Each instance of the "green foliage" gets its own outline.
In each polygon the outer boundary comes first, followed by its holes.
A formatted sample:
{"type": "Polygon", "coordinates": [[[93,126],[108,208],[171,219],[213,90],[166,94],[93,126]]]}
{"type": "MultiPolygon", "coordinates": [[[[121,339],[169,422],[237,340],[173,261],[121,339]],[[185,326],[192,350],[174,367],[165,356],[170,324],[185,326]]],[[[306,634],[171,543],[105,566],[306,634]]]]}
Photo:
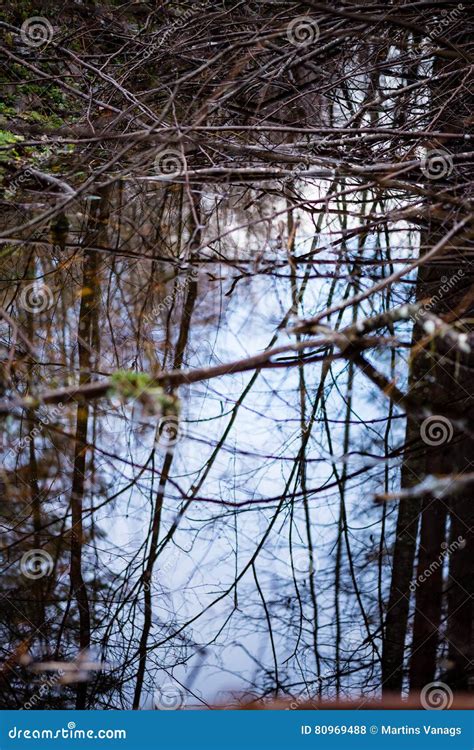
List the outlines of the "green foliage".
{"type": "Polygon", "coordinates": [[[179,410],[179,403],[176,398],[165,393],[163,388],[154,384],[154,379],[147,373],[122,370],[118,370],[111,377],[111,387],[109,391],[109,395],[117,395],[124,401],[135,400],[139,402],[148,413],[159,414],[178,414],[179,410]]]}
{"type": "Polygon", "coordinates": [[[24,137],[16,135],[10,131],[0,129],[0,162],[5,164],[13,159],[18,159],[19,156],[16,150],[10,147],[22,141],[24,137]]]}
{"type": "Polygon", "coordinates": [[[50,114],[45,114],[36,110],[32,110],[21,113],[21,118],[29,122],[37,123],[42,124],[46,126],[53,127],[60,127],[63,123],[63,119],[54,113],[50,114]]]}
{"type": "Polygon", "coordinates": [[[10,131],[6,130],[0,130],[0,147],[6,147],[13,144],[23,140],[23,136],[16,135],[10,131]]]}
{"type": "Polygon", "coordinates": [[[5,117],[9,117],[13,116],[17,113],[16,112],[15,108],[7,105],[5,101],[0,101],[0,115],[5,117]]]}

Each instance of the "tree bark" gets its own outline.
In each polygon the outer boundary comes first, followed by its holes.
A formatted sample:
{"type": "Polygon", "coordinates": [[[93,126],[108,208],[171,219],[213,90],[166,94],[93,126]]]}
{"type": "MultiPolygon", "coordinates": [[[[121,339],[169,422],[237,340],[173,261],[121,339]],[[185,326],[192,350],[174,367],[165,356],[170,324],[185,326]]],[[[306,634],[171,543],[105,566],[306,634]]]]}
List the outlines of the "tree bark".
{"type": "MultiPolygon", "coordinates": [[[[415,694],[425,685],[435,679],[440,670],[439,649],[446,634],[450,658],[464,674],[473,646],[468,645],[472,623],[472,597],[469,603],[469,582],[474,576],[472,552],[466,548],[453,552],[450,562],[452,577],[447,603],[445,595],[443,563],[447,546],[447,522],[451,524],[451,540],[467,529],[472,512],[461,499],[427,496],[421,505],[417,499],[401,500],[399,507],[391,586],[385,623],[385,640],[382,669],[383,691],[400,693],[403,687],[404,675],[408,670],[410,691],[415,694]],[[411,584],[418,545],[417,577],[412,586],[416,596],[411,653],[408,665],[406,659],[406,643],[409,621],[411,584]],[[447,632],[443,631],[443,614],[446,603],[449,607],[447,632]],[[419,543],[417,538],[420,514],[421,520],[419,543]]],[[[412,365],[409,383],[411,394],[432,405],[435,416],[437,405],[448,409],[451,404],[468,416],[473,410],[472,355],[451,351],[441,337],[431,341],[421,320],[414,328],[412,365]]],[[[429,311],[451,323],[463,318],[472,318],[474,311],[469,292],[474,281],[464,237],[446,248],[450,258],[444,262],[442,257],[420,267],[416,296],[418,300],[435,297],[429,304],[429,311]],[[454,276],[457,280],[445,294],[441,289],[454,276]]],[[[401,484],[405,489],[433,474],[457,474],[467,470],[474,460],[474,442],[450,425],[444,425],[451,438],[436,446],[420,439],[420,426],[408,420],[406,435],[406,449],[401,484]]],[[[463,82],[455,70],[462,68],[463,60],[446,62],[439,57],[435,62],[432,89],[433,121],[446,132],[456,133],[464,117],[468,117],[473,97],[456,97],[460,105],[455,112],[449,104],[456,86],[463,87],[463,82]],[[435,75],[450,72],[450,76],[435,75]]],[[[456,188],[464,176],[455,171],[438,182],[427,179],[426,188],[437,199],[442,189],[461,198],[463,193],[456,188]]],[[[421,252],[434,245],[450,228],[433,218],[421,235],[421,252]]],[[[448,156],[464,150],[465,142],[460,138],[445,144],[432,144],[448,156]]],[[[458,675],[453,683],[467,689],[467,679],[458,675]]],[[[459,23],[461,31],[454,43],[463,43],[463,24],[459,23]]]]}

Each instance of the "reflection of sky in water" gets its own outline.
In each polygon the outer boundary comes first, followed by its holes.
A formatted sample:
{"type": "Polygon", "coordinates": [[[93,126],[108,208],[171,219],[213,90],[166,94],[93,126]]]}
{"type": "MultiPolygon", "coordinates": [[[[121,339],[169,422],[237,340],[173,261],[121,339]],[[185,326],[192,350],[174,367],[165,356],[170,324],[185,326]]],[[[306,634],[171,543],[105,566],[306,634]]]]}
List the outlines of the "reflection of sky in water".
{"type": "MultiPolygon", "coordinates": [[[[221,599],[178,636],[185,653],[184,641],[204,645],[216,637],[216,642],[172,673],[181,684],[190,685],[193,693],[210,702],[227,690],[249,691],[267,682],[260,667],[273,670],[270,639],[251,567],[227,596],[221,597],[251,558],[270,524],[278,499],[290,478],[301,440],[298,368],[262,370],[252,388],[245,396],[223,445],[197,496],[236,503],[261,501],[257,508],[249,504],[236,508],[195,499],[181,521],[173,540],[156,560],[153,586],[154,627],[149,643],[154,646],[216,600],[221,599]]],[[[238,271],[252,269],[248,263],[235,268],[211,267],[214,275],[224,280],[209,281],[206,265],[200,267],[199,289],[184,366],[193,368],[235,360],[265,350],[276,333],[275,345],[293,342],[287,331],[276,329],[292,305],[285,248],[273,248],[282,262],[279,280],[254,273],[239,280],[230,296],[226,296],[238,271]],[[220,318],[219,325],[198,322],[212,315],[220,318]]],[[[300,669],[314,675],[309,692],[317,690],[312,643],[312,611],[307,602],[309,562],[301,488],[298,484],[294,506],[287,499],[255,563],[259,579],[274,626],[274,639],[283,683],[303,689],[300,669]],[[290,538],[298,570],[293,571],[289,559],[290,538]],[[304,600],[302,616],[299,610],[298,597],[304,600]]],[[[345,462],[343,452],[347,368],[343,361],[335,363],[325,385],[325,410],[330,421],[332,448],[339,477],[345,464],[349,474],[370,465],[370,472],[348,479],[346,499],[350,540],[355,557],[371,550],[370,532],[380,521],[382,511],[371,504],[372,493],[383,488],[384,465],[372,457],[383,455],[386,403],[362,375],[356,372],[352,393],[351,455],[345,462]]],[[[181,387],[184,438],[178,442],[164,503],[161,539],[174,521],[183,496],[199,479],[253,373],[242,373],[181,387]]],[[[334,619],[334,565],[340,500],[320,406],[306,453],[306,474],[312,531],[323,691],[331,692],[331,666],[334,619]]],[[[144,471],[133,488],[117,499],[112,520],[109,506],[102,512],[101,524],[109,536],[103,543],[105,565],[118,572],[135,559],[136,580],[150,521],[151,499],[156,497],[157,482],[150,486],[150,472],[144,471]]],[[[103,448],[115,451],[137,468],[116,461],[112,483],[115,491],[131,482],[151,455],[157,419],[141,414],[139,406],[117,406],[101,419],[103,448]],[[126,444],[121,412],[134,417],[133,434],[126,444]]],[[[358,605],[345,572],[341,596],[342,633],[341,654],[349,660],[366,635],[358,605]]],[[[327,249],[315,258],[302,309],[307,316],[326,308],[332,278],[316,278],[336,271],[323,261],[337,256],[327,249]]],[[[321,365],[315,362],[304,368],[307,419],[321,378],[321,365]]],[[[377,593],[376,570],[369,569],[359,583],[366,608],[374,609],[377,593]]],[[[299,227],[296,256],[309,252],[314,234],[310,221],[299,227]]],[[[374,257],[375,238],[370,238],[363,250],[354,238],[347,243],[347,254],[374,257]]],[[[149,702],[156,686],[169,683],[172,677],[156,667],[156,684],[147,684],[149,702]]],[[[171,662],[176,649],[165,643],[157,648],[157,661],[171,662]]],[[[231,240],[251,256],[254,250],[241,229],[231,240]]],[[[402,420],[397,420],[389,438],[389,450],[402,440],[402,420]]],[[[375,352],[367,355],[388,375],[389,357],[375,352]]],[[[342,280],[336,284],[333,301],[340,300],[346,284],[342,280]]],[[[159,470],[164,451],[158,447],[154,470],[159,470]]],[[[330,244],[331,233],[319,236],[320,245],[330,244]]],[[[299,265],[297,272],[300,285],[306,266],[299,265]]],[[[365,278],[362,289],[374,283],[365,278]]],[[[353,321],[345,314],[342,325],[353,321]]],[[[373,308],[362,305],[365,315],[373,308]]],[[[152,650],[148,665],[152,672],[152,650]]],[[[255,261],[255,272],[262,261],[255,261]]]]}

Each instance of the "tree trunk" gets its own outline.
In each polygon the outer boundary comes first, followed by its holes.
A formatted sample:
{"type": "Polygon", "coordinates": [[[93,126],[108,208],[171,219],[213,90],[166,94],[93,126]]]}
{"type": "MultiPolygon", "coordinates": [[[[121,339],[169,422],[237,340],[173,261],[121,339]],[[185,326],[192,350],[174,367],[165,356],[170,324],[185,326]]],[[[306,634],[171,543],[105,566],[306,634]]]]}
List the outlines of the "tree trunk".
{"type": "MultiPolygon", "coordinates": [[[[385,644],[382,669],[384,692],[402,692],[404,673],[408,665],[410,691],[414,693],[436,678],[440,670],[439,650],[446,633],[453,686],[468,689],[467,665],[472,657],[472,582],[474,575],[472,544],[452,551],[447,540],[447,522],[451,528],[451,542],[459,536],[467,538],[472,521],[472,509],[463,498],[426,496],[421,506],[417,499],[401,500],[399,508],[391,587],[385,624],[385,644]],[[415,594],[415,610],[410,660],[407,666],[405,649],[409,620],[410,586],[418,545],[417,575],[411,586],[415,594]],[[450,561],[450,581],[446,602],[443,564],[447,556],[450,561]],[[443,627],[443,615],[447,605],[449,611],[447,629],[443,627]],[[419,545],[417,540],[420,513],[421,523],[419,545]]],[[[412,366],[409,383],[411,395],[432,406],[431,425],[439,427],[439,432],[431,435],[428,422],[425,429],[408,420],[406,436],[406,447],[401,486],[407,488],[434,474],[458,474],[471,469],[474,458],[474,442],[452,424],[435,417],[452,406],[468,417],[474,408],[471,368],[474,358],[451,348],[442,337],[429,338],[421,316],[414,329],[412,366]]],[[[468,242],[465,236],[447,245],[448,260],[441,256],[420,268],[416,294],[417,300],[433,297],[428,310],[451,324],[462,318],[472,319],[474,311],[470,293],[474,280],[468,257],[468,242]]],[[[440,59],[435,62],[432,90],[433,123],[441,130],[452,133],[459,130],[459,123],[470,114],[472,99],[466,94],[456,112],[448,105],[457,85],[464,86],[456,71],[465,63],[460,57],[459,63],[440,59]],[[440,78],[436,75],[447,72],[452,75],[440,78]]],[[[472,177],[470,166],[449,168],[449,158],[465,149],[465,142],[460,138],[444,144],[429,144],[447,155],[445,174],[439,181],[426,179],[426,188],[433,197],[427,200],[438,200],[441,190],[462,199],[464,193],[455,186],[472,177]]],[[[431,218],[428,227],[421,234],[421,253],[433,246],[448,230],[453,217],[447,214],[447,223],[431,218]]],[[[462,44],[463,24],[460,22],[461,37],[450,41],[462,44]]]]}
{"type": "MultiPolygon", "coordinates": [[[[78,326],[79,385],[91,382],[92,354],[96,352],[100,301],[99,258],[97,252],[87,248],[99,244],[100,236],[104,232],[109,213],[108,190],[106,189],[101,196],[101,200],[92,204],[85,242],[82,289],[78,326]]],[[[81,653],[87,652],[90,646],[91,630],[91,619],[87,587],[83,577],[82,566],[82,552],[84,540],[83,519],[83,503],[85,490],[87,441],[90,408],[88,401],[78,403],[75,442],[75,447],[71,497],[71,587],[77,602],[79,615],[79,644],[81,653]]],[[[86,709],[87,683],[83,682],[78,684],[76,695],[76,709],[86,709]]]]}

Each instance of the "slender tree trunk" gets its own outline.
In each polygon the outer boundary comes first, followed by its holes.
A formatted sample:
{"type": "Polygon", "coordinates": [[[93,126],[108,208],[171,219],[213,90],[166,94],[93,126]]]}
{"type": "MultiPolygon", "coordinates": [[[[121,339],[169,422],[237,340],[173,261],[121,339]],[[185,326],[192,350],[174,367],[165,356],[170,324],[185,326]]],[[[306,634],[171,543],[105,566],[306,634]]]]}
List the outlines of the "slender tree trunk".
{"type": "Polygon", "coordinates": [[[448,647],[447,669],[443,679],[453,689],[461,692],[474,691],[474,509],[472,493],[463,493],[453,501],[449,550],[449,575],[447,591],[448,603],[447,635],[448,647]]]}
{"type": "Polygon", "coordinates": [[[437,652],[442,609],[443,577],[443,566],[438,562],[442,556],[446,532],[446,508],[443,502],[430,497],[424,501],[421,526],[417,573],[416,604],[413,633],[409,677],[411,690],[419,691],[423,686],[435,679],[437,660],[437,652]]]}
{"type": "MultiPolygon", "coordinates": [[[[88,402],[78,403],[75,439],[75,447],[71,497],[71,586],[78,605],[79,621],[79,644],[81,652],[87,652],[91,642],[91,616],[87,588],[83,575],[82,555],[84,540],[83,517],[83,504],[85,491],[87,440],[90,408],[88,402]]],[[[99,244],[100,238],[105,229],[109,213],[108,189],[101,194],[101,200],[92,203],[85,241],[82,290],[78,326],[79,385],[91,382],[92,355],[97,344],[97,324],[100,302],[99,259],[98,252],[86,248],[99,244]]],[[[76,695],[76,709],[86,709],[87,683],[83,682],[78,684],[76,695]]]]}
{"type": "MultiPolygon", "coordinates": [[[[403,685],[405,646],[408,624],[410,597],[410,588],[416,551],[416,542],[418,531],[421,502],[414,498],[400,501],[398,513],[390,593],[386,614],[382,661],[382,683],[383,691],[389,693],[400,693],[403,685]]],[[[406,457],[402,468],[401,485],[405,488],[416,485],[422,472],[422,456],[418,451],[406,457]]],[[[411,446],[419,435],[419,426],[409,418],[407,422],[406,444],[411,446]]],[[[417,365],[415,361],[410,384],[416,376],[417,365]]]]}

